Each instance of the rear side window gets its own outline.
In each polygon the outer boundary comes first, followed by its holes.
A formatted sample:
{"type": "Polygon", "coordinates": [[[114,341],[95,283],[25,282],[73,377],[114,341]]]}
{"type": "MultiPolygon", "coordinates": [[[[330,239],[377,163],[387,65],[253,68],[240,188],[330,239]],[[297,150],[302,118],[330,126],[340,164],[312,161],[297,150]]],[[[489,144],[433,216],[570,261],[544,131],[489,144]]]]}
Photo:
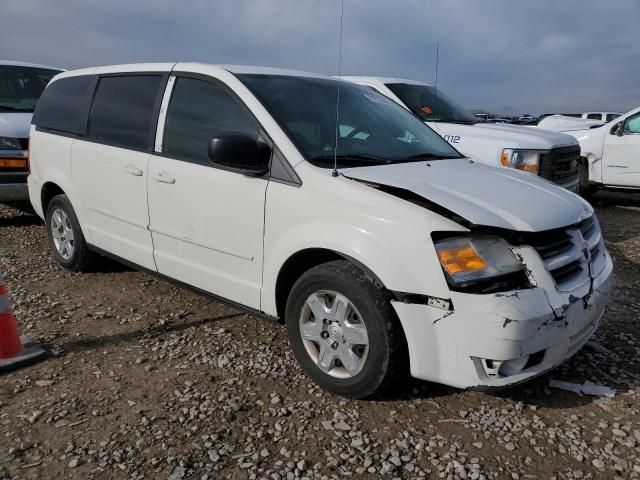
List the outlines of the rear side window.
{"type": "Polygon", "coordinates": [[[59,79],[48,86],[38,101],[32,121],[36,126],[61,132],[81,135],[85,133],[87,115],[91,99],[92,89],[95,80],[94,76],[75,76],[59,79]]]}
{"type": "Polygon", "coordinates": [[[142,150],[150,150],[153,143],[153,137],[157,118],[155,108],[163,78],[162,75],[129,75],[121,76],[101,77],[98,83],[89,118],[89,127],[88,138],[94,141],[111,145],[142,150]]]}
{"type": "Polygon", "coordinates": [[[602,117],[601,114],[597,113],[592,113],[587,115],[587,119],[601,120],[602,117]]]}
{"type": "Polygon", "coordinates": [[[163,153],[182,159],[204,164],[208,163],[208,144],[213,137],[231,133],[242,133],[247,134],[257,139],[259,134],[259,127],[257,122],[254,118],[231,94],[226,88],[219,84],[197,79],[182,77],[177,79],[167,113],[164,135],[163,153]]]}

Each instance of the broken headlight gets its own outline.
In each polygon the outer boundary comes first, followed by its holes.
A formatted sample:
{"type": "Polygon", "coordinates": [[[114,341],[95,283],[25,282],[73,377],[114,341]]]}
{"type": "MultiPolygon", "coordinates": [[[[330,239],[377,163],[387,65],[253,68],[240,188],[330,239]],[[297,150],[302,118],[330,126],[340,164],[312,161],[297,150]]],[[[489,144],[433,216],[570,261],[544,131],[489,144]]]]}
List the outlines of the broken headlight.
{"type": "Polygon", "coordinates": [[[527,282],[523,267],[511,250],[508,243],[504,239],[494,236],[484,235],[469,237],[458,237],[441,240],[435,244],[437,255],[444,271],[451,286],[461,290],[472,290],[481,293],[487,293],[491,291],[502,291],[514,288],[522,288],[527,282]]]}

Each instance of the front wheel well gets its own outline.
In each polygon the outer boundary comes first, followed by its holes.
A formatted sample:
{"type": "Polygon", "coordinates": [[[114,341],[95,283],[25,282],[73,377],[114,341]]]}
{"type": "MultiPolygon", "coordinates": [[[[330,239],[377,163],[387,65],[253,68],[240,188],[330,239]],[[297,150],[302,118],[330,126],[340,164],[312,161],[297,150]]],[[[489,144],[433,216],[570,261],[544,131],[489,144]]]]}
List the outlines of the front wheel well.
{"type": "Polygon", "coordinates": [[[347,260],[355,266],[363,271],[376,287],[380,288],[384,288],[384,286],[379,278],[369,269],[361,263],[347,255],[342,254],[329,249],[315,248],[311,248],[297,252],[287,259],[281,268],[277,278],[275,291],[277,315],[282,320],[284,319],[287,301],[290,291],[297,280],[306,272],[312,268],[325,263],[338,260],[347,260]]]}
{"type": "Polygon", "coordinates": [[[58,195],[65,193],[58,185],[52,182],[46,182],[43,186],[41,192],[41,202],[43,213],[43,215],[46,215],[48,205],[53,198],[58,195]]]}

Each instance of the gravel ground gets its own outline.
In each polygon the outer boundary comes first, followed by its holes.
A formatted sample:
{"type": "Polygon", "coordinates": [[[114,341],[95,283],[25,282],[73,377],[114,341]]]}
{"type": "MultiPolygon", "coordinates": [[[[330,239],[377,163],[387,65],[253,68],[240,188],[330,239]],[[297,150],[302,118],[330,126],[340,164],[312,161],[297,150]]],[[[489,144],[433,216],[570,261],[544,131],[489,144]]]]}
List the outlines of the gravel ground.
{"type": "Polygon", "coordinates": [[[0,271],[5,273],[21,332],[43,343],[52,355],[42,363],[0,376],[0,478],[235,479],[433,478],[492,479],[640,479],[640,370],[638,324],[640,277],[640,196],[602,194],[594,201],[616,269],[616,291],[593,347],[587,347],[559,369],[532,382],[496,395],[461,391],[416,380],[390,397],[374,401],[348,401],[323,392],[306,378],[289,351],[284,328],[105,260],[100,272],[74,275],[58,267],[48,253],[44,229],[40,219],[0,206],[0,271]],[[615,398],[589,397],[549,388],[551,378],[578,382],[591,381],[616,388],[615,398]]]}

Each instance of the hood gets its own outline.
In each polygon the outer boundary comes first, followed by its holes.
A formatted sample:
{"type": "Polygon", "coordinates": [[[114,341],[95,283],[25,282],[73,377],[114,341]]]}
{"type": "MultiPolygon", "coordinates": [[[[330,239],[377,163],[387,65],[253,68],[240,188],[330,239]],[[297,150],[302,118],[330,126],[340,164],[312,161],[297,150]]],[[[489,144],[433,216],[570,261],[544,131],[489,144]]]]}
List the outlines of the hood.
{"type": "Polygon", "coordinates": [[[16,138],[25,138],[29,137],[29,132],[32,115],[31,113],[0,112],[0,136],[16,138]]]}
{"type": "Polygon", "coordinates": [[[464,218],[473,224],[526,232],[535,232],[564,227],[577,223],[590,216],[594,212],[586,202],[576,195],[534,175],[501,167],[494,167],[467,159],[444,160],[341,169],[344,176],[354,179],[408,190],[464,218]]]}
{"type": "Polygon", "coordinates": [[[538,123],[537,127],[541,129],[552,130],[558,132],[563,132],[585,130],[595,127],[603,126],[604,122],[598,120],[577,118],[559,115],[553,115],[543,119],[538,123]]]}
{"type": "Polygon", "coordinates": [[[490,135],[503,141],[508,149],[508,142],[519,144],[521,148],[543,149],[547,149],[570,146],[577,144],[574,138],[568,135],[552,131],[548,131],[526,126],[506,124],[479,123],[474,125],[475,129],[485,135],[490,135]]]}

